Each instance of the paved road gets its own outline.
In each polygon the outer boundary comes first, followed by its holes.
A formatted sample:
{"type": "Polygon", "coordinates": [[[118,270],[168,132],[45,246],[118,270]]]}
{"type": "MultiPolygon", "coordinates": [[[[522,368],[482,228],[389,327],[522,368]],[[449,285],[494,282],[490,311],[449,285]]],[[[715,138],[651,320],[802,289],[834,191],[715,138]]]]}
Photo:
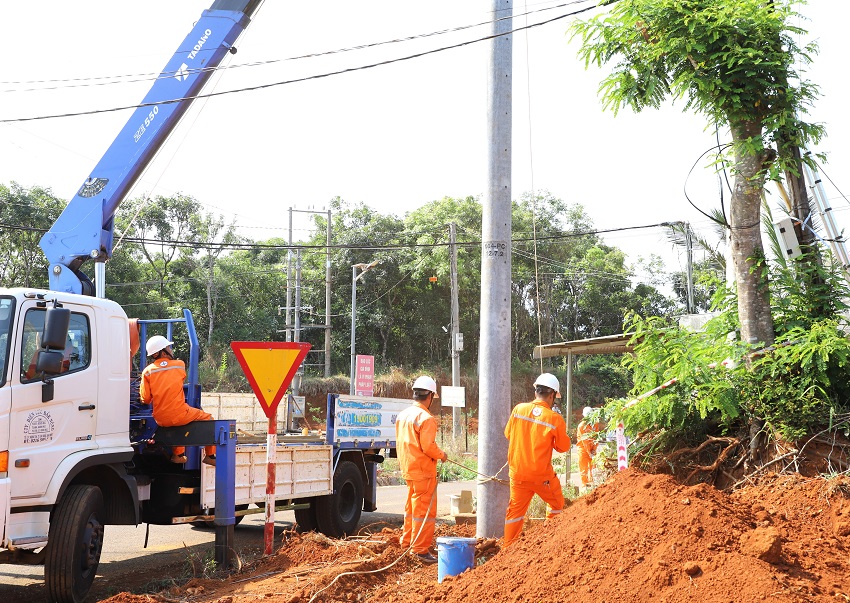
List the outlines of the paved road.
{"type": "MultiPolygon", "coordinates": [[[[122,584],[163,583],[169,576],[180,577],[190,572],[189,558],[199,562],[213,555],[214,531],[186,525],[174,526],[150,526],[148,547],[143,549],[147,525],[136,527],[110,526],[106,528],[104,549],[90,600],[94,601],[122,591],[122,584]]],[[[47,599],[43,581],[43,566],[21,566],[0,564],[0,600],[11,603],[42,603],[47,599]]],[[[381,512],[363,513],[359,527],[372,526],[379,530],[385,524],[396,526],[401,525],[407,492],[406,486],[383,486],[378,489],[378,506],[381,512]]],[[[263,550],[263,513],[247,516],[235,530],[235,545],[241,556],[251,557],[263,550]]],[[[450,495],[459,494],[461,490],[470,490],[475,494],[476,486],[474,481],[441,483],[438,487],[438,516],[442,517],[450,515],[450,495]]],[[[277,512],[275,517],[277,537],[294,525],[294,512],[277,512]]]]}

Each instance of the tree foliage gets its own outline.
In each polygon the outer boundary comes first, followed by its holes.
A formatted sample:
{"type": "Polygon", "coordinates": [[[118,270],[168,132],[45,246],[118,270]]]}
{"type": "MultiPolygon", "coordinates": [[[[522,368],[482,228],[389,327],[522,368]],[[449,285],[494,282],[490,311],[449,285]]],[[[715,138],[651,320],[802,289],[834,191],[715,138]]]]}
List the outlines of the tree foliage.
{"type": "MultiPolygon", "coordinates": [[[[403,216],[379,213],[364,204],[335,199],[330,203],[332,239],[327,247],[327,213],[315,214],[311,232],[293,245],[279,238],[257,241],[235,235],[237,225],[205,211],[201,202],[187,194],[125,201],[115,217],[116,244],[107,266],[107,296],[123,305],[129,316],[145,319],[179,316],[183,308],[191,309],[202,345],[202,379],[208,387],[241,381],[237,364],[228,355],[231,340],[282,340],[286,335],[287,271],[291,261],[291,305],[295,304],[296,284],[300,292],[300,340],[311,343],[314,351],[307,359],[307,376],[324,374],[326,265],[330,265],[331,305],[331,369],[334,374],[348,375],[350,351],[352,265],[378,262],[357,280],[356,352],[375,356],[379,371],[399,367],[412,370],[450,365],[449,330],[451,311],[449,224],[456,224],[460,331],[465,334],[461,365],[474,370],[478,355],[482,204],[474,197],[437,199],[403,216]],[[296,283],[296,266],[300,262],[301,279],[296,283]]],[[[621,251],[600,242],[583,207],[542,192],[533,198],[527,194],[513,204],[514,233],[511,309],[514,327],[510,353],[519,362],[530,365],[532,349],[540,343],[619,333],[628,310],[658,315],[672,312],[673,304],[652,283],[638,281],[621,251]]],[[[0,229],[7,242],[0,263],[1,284],[46,285],[46,270],[38,244],[41,231],[0,229]]],[[[0,191],[5,196],[3,223],[31,223],[48,228],[64,203],[41,189],[26,190],[14,186],[0,191]]],[[[617,392],[625,387],[622,372],[610,369],[610,359],[587,368],[604,380],[617,381],[617,392]]]]}
{"type": "Polygon", "coordinates": [[[733,170],[735,177],[730,225],[739,308],[744,340],[769,345],[774,337],[764,266],[764,251],[760,236],[760,206],[765,178],[798,169],[796,149],[820,138],[823,128],[800,119],[817,95],[817,88],[800,76],[794,65],[809,63],[816,46],[799,47],[796,37],[806,32],[794,24],[798,0],[622,0],[613,4],[608,13],[575,25],[574,33],[583,39],[580,55],[587,64],[611,65],[611,72],[601,82],[600,95],[604,106],[616,112],[626,106],[636,111],[658,107],[668,98],[684,100],[684,108],[704,115],[712,124],[729,126],[732,136],[733,170]]]}

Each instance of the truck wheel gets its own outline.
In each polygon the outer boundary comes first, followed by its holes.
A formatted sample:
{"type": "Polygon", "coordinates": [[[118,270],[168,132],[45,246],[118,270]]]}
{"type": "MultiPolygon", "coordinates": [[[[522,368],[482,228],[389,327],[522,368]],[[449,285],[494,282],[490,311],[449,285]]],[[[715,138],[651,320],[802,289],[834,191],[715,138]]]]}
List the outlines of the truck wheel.
{"type": "Polygon", "coordinates": [[[99,487],[87,485],[72,485],[66,491],[57,506],[50,524],[48,542],[45,559],[45,576],[49,599],[52,603],[82,603],[86,597],[96,574],[103,542],[104,526],[100,519],[103,512],[103,496],[99,487]]]}
{"type": "Polygon", "coordinates": [[[294,511],[296,522],[296,528],[299,533],[314,531],[318,531],[318,525],[316,515],[316,498],[309,498],[299,502],[307,503],[308,501],[311,505],[305,509],[295,509],[294,511]]]}
{"type": "Polygon", "coordinates": [[[333,538],[340,538],[352,533],[358,524],[363,506],[364,485],[361,473],[355,464],[349,461],[341,461],[338,465],[333,480],[334,490],[333,494],[316,498],[316,518],[319,530],[326,535],[333,538]]]}

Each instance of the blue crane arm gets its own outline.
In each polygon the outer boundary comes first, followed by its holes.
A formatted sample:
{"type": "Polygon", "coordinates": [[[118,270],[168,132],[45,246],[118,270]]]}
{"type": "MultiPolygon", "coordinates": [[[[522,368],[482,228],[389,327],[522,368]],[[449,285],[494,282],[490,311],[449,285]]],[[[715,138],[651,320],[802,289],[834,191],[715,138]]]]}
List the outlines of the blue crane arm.
{"type": "Polygon", "coordinates": [[[49,289],[56,291],[94,295],[94,288],[90,280],[79,268],[86,260],[105,261],[112,253],[114,215],[119,205],[188,109],[191,103],[228,52],[235,52],[233,44],[246,27],[262,0],[215,0],[211,7],[205,11],[164,68],[150,90],[79,190],[50,229],[41,239],[40,245],[49,263],[49,289]]]}

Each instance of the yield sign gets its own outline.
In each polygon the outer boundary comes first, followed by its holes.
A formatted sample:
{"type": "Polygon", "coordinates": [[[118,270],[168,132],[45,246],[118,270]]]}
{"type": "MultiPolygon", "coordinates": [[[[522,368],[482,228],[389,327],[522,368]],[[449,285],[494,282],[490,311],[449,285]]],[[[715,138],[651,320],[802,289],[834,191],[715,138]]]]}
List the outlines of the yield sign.
{"type": "Polygon", "coordinates": [[[311,347],[310,343],[294,342],[239,342],[233,341],[231,347],[267,417],[271,419],[274,415],[278,405],[290,384],[292,379],[311,347]]]}

